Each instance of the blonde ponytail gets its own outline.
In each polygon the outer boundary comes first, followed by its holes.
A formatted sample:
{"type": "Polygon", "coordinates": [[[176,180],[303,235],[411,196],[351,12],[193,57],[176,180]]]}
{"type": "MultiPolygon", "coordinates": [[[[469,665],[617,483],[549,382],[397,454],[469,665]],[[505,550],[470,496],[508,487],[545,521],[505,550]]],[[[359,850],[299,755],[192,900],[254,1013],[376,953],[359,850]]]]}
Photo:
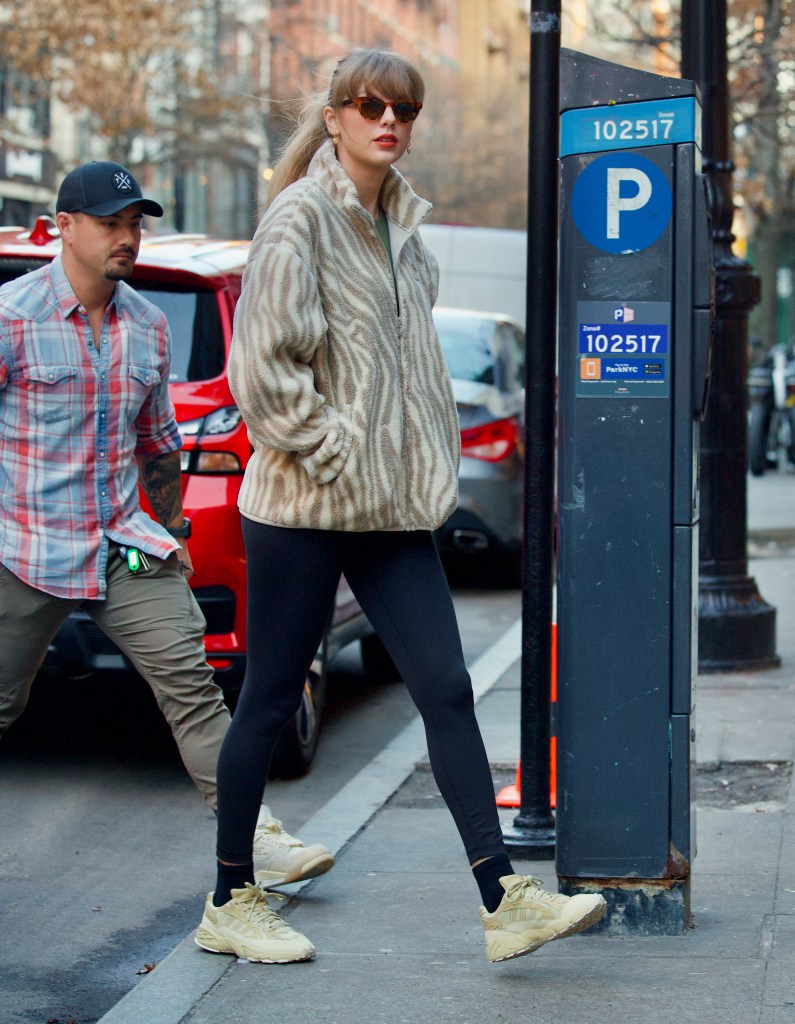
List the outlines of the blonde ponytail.
{"type": "Polygon", "coordinates": [[[309,100],[297,119],[296,127],[278,161],[268,187],[268,199],[270,203],[281,191],[305,175],[314,154],[329,136],[323,115],[323,110],[328,101],[325,95],[316,95],[309,100]]]}

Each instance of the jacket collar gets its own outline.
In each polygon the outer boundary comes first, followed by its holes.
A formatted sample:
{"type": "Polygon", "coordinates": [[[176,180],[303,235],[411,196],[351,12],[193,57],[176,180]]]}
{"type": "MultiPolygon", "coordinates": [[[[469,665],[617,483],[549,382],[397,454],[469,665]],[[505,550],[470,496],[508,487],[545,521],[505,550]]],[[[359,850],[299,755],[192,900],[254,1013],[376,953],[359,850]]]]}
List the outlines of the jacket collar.
{"type": "MultiPolygon", "coordinates": [[[[333,144],[329,139],[318,149],[309,165],[307,176],[319,183],[335,202],[356,215],[372,220],[359,201],[356,187],[337,159],[333,144]]],[[[418,228],[431,212],[432,204],[417,195],[405,179],[395,168],[391,166],[382,189],[381,202],[389,220],[395,223],[408,235],[418,228]]]]}

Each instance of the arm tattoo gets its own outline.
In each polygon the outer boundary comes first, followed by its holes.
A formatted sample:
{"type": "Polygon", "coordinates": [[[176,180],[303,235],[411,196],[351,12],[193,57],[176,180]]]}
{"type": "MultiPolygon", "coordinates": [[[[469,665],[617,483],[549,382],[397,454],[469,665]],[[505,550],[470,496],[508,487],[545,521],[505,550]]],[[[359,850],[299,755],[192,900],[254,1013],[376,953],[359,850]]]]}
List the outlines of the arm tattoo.
{"type": "Polygon", "coordinates": [[[172,452],[140,461],[139,468],[141,483],[158,521],[164,525],[170,525],[182,519],[182,499],[180,461],[179,452],[172,452]]]}

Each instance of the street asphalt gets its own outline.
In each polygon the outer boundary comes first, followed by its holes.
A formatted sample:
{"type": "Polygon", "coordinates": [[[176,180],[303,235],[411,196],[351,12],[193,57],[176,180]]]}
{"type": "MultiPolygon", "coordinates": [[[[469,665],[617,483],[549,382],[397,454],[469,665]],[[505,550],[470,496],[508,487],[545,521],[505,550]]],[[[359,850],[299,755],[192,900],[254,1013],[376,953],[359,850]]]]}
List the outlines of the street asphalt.
{"type": "MultiPolygon", "coordinates": [[[[771,475],[749,482],[749,571],[764,598],[777,609],[777,649],[782,666],[770,671],[700,675],[697,690],[697,853],[692,880],[692,927],[670,937],[580,935],[544,947],[533,955],[494,966],[486,962],[477,891],[450,818],[429,780],[423,733],[416,720],[299,831],[304,841],[322,841],[337,853],[337,866],[327,875],[291,889],[284,916],[313,940],[318,952],[313,962],[286,966],[254,964],[200,951],[190,934],[101,1019],[101,1024],[308,1024],[431,1024],[526,1020],[546,1024],[576,1024],[606,1018],[617,1024],[795,1024],[795,794],[790,784],[795,741],[795,476],[771,475]]],[[[497,781],[511,781],[519,747],[519,623],[472,666],[480,722],[497,781]]],[[[515,862],[517,870],[540,877],[548,888],[557,889],[554,861],[515,862]]],[[[501,811],[506,826],[516,812],[501,811]]]]}

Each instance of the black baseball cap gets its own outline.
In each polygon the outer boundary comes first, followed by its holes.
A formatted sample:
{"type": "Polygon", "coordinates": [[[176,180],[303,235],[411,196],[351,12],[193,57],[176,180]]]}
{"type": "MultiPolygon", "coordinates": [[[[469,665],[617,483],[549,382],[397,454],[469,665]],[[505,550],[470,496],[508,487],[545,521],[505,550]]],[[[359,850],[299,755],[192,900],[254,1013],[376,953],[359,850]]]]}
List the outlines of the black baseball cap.
{"type": "Polygon", "coordinates": [[[136,203],[140,205],[143,213],[155,217],[163,216],[163,208],[155,201],[143,198],[140,186],[130,171],[121,165],[110,161],[92,161],[77,168],[66,175],[59,189],[56,205],[56,212],[82,212],[95,216],[108,216],[136,203]]]}

